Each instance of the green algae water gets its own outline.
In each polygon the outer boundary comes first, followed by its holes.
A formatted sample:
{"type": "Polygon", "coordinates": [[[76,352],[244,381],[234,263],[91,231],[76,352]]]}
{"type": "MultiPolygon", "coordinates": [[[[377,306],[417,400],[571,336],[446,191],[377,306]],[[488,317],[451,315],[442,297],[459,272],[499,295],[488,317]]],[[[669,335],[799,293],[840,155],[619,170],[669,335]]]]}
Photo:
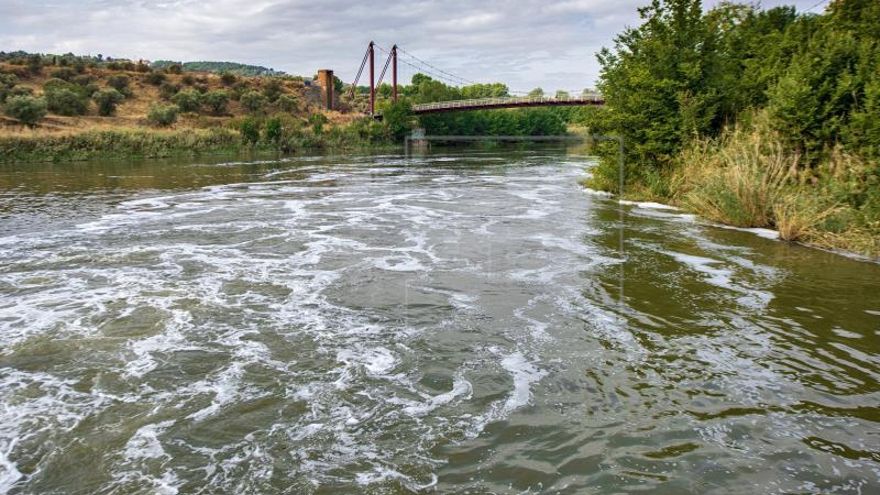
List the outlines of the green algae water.
{"type": "Polygon", "coordinates": [[[579,494],[880,493],[880,266],[700,222],[689,215],[647,204],[620,205],[579,186],[592,160],[560,147],[510,151],[438,150],[423,156],[341,156],[243,162],[203,161],[1,166],[0,185],[0,494],[236,493],[349,494],[453,493],[458,494],[579,494]]]}

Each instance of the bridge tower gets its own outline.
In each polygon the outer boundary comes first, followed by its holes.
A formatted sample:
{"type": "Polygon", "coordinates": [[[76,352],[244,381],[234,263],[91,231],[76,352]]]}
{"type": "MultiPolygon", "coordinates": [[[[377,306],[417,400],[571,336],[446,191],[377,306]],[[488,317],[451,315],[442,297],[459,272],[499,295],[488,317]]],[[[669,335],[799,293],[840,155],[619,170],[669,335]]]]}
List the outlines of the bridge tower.
{"type": "Polygon", "coordinates": [[[335,87],[333,70],[325,69],[318,70],[318,83],[321,87],[322,99],[322,103],[327,110],[334,110],[334,95],[335,87]]]}
{"type": "Polygon", "coordinates": [[[384,51],[372,41],[369,44],[359,69],[350,90],[350,97],[354,97],[357,90],[357,86],[365,67],[369,64],[369,108],[368,113],[375,116],[376,90],[378,86],[380,86],[390,64],[392,71],[392,98],[395,103],[398,99],[398,46],[394,44],[390,51],[377,81],[375,75],[375,50],[377,47],[384,51]]]}

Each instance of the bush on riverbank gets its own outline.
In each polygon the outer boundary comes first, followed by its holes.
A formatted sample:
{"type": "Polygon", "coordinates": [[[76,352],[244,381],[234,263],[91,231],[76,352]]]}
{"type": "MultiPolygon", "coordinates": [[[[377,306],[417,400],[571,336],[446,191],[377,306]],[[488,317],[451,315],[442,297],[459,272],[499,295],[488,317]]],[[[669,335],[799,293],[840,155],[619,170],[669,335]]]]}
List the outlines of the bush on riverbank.
{"type": "Polygon", "coordinates": [[[759,117],[754,124],[725,132],[719,138],[694,140],[681,154],[667,180],[673,195],[661,199],[676,204],[716,222],[742,227],[764,227],[778,230],[782,239],[807,242],[831,248],[847,249],[880,257],[880,167],[838,148],[833,151],[815,167],[804,167],[798,154],[787,151],[779,135],[766,127],[768,121],[759,117]]]}

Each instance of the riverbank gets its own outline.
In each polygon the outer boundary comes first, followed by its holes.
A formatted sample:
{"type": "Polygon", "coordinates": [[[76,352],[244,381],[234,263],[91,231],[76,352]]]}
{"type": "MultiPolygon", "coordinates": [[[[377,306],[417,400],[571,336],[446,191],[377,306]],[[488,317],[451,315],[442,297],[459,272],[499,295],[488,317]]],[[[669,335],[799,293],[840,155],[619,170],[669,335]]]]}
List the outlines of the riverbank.
{"type": "Polygon", "coordinates": [[[392,144],[378,123],[358,121],[326,128],[322,120],[307,125],[292,117],[275,116],[260,118],[248,118],[231,121],[229,125],[220,127],[163,129],[139,128],[100,129],[68,133],[21,133],[10,135],[0,135],[0,163],[67,162],[101,159],[142,158],[162,158],[178,156],[197,156],[202,154],[239,153],[258,151],[292,153],[323,150],[342,151],[384,149],[392,144]]]}
{"type": "MultiPolygon", "coordinates": [[[[726,131],[717,139],[698,139],[683,149],[667,171],[642,175],[640,180],[626,185],[624,199],[634,201],[652,201],[672,206],[719,224],[739,228],[773,229],[781,239],[827,250],[848,252],[875,260],[880,258],[880,166],[859,156],[836,149],[831,150],[814,166],[804,166],[799,155],[786,149],[778,135],[759,125],[726,131]]],[[[600,164],[601,169],[583,184],[597,190],[617,192],[616,171],[612,171],[608,161],[600,164]]]]}

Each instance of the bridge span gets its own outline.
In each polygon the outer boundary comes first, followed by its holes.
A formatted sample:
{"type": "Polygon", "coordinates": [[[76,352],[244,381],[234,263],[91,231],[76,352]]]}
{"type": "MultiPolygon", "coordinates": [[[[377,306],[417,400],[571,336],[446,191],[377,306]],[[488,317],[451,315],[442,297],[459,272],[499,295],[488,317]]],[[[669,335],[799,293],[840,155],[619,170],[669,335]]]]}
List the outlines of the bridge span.
{"type": "Polygon", "coordinates": [[[538,97],[534,96],[518,97],[500,97],[460,100],[443,101],[413,105],[412,109],[414,114],[426,114],[456,111],[528,107],[549,106],[599,106],[604,105],[604,98],[598,94],[590,94],[577,97],[538,97]]]}

